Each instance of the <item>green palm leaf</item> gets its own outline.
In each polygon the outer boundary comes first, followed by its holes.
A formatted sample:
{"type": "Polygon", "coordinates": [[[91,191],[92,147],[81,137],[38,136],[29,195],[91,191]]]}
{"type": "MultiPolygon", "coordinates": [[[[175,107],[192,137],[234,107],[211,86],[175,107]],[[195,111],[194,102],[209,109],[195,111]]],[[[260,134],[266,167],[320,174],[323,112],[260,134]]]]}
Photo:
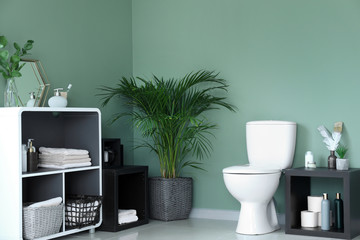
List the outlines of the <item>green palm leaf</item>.
{"type": "Polygon", "coordinates": [[[125,105],[131,107],[130,110],[115,114],[112,122],[116,121],[124,116],[130,116],[133,122],[133,126],[139,130],[144,138],[141,143],[136,145],[136,148],[141,147],[148,148],[157,154],[160,162],[160,172],[163,177],[169,178],[178,177],[184,167],[192,167],[198,169],[204,169],[200,167],[202,158],[209,156],[212,150],[212,145],[210,139],[213,135],[212,131],[216,128],[216,124],[212,123],[205,118],[203,114],[208,111],[218,109],[222,107],[235,112],[235,107],[227,102],[225,96],[218,96],[222,92],[226,92],[228,86],[225,80],[218,77],[218,73],[203,70],[198,72],[190,73],[179,79],[171,79],[167,80],[153,76],[148,80],[141,78],[128,78],[122,77],[115,87],[103,86],[99,88],[102,105],[105,106],[113,99],[118,97],[124,100],[125,105]],[[190,153],[192,161],[188,159],[190,153]]]}

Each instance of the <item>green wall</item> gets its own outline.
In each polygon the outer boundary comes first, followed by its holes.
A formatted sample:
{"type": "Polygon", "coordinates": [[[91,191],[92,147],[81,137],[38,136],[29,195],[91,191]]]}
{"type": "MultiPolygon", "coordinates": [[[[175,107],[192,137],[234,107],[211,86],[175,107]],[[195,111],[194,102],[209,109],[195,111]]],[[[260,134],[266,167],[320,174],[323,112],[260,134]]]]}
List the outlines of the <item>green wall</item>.
{"type": "MultiPolygon", "coordinates": [[[[154,74],[166,77],[179,77],[189,72],[204,69],[219,71],[230,84],[229,100],[239,108],[237,114],[223,110],[211,113],[208,117],[220,124],[213,141],[214,149],[212,156],[204,161],[206,172],[187,169],[185,175],[194,177],[194,208],[239,209],[239,203],[231,197],[224,186],[221,172],[224,167],[247,163],[245,139],[245,122],[252,120],[275,119],[298,122],[297,142],[294,167],[303,166],[305,151],[312,150],[319,165],[325,166],[328,153],[316,128],[322,123],[330,129],[335,121],[345,121],[343,141],[350,147],[349,155],[351,167],[360,167],[359,154],[355,150],[360,141],[356,134],[360,132],[358,105],[360,84],[360,1],[316,0],[181,0],[108,0],[104,1],[88,0],[0,0],[0,34],[6,35],[11,42],[16,41],[22,43],[29,39],[36,40],[32,57],[42,61],[53,88],[65,87],[72,82],[73,88],[69,97],[69,107],[100,107],[99,98],[94,96],[99,85],[114,85],[120,76],[134,75],[148,77],[154,74]]],[[[150,164],[150,176],[158,175],[159,171],[155,156],[143,150],[131,153],[133,131],[125,120],[109,127],[105,123],[113,112],[120,108],[120,102],[114,102],[105,108],[101,108],[103,116],[103,133],[105,137],[120,137],[125,144],[127,163],[150,164]]],[[[276,196],[279,212],[284,212],[284,183],[283,178],[276,196]]],[[[328,189],[322,181],[318,190],[328,189]]],[[[3,80],[0,84],[1,93],[5,84],[3,80]]]]}
{"type": "MultiPolygon", "coordinates": [[[[70,82],[73,86],[68,98],[70,107],[100,107],[99,98],[94,95],[100,92],[96,89],[101,85],[112,85],[123,75],[132,75],[132,38],[131,19],[132,5],[131,0],[109,0],[105,1],[89,0],[30,0],[0,0],[0,35],[5,35],[11,43],[15,41],[22,44],[29,39],[33,39],[35,43],[30,57],[41,61],[45,69],[51,85],[50,95],[54,95],[52,89],[61,87],[66,88],[70,82]]],[[[133,163],[133,155],[131,148],[132,129],[126,124],[117,123],[111,126],[106,124],[111,115],[120,108],[118,103],[113,103],[105,108],[101,108],[103,124],[103,137],[120,137],[125,145],[127,162],[133,163]]],[[[0,90],[2,93],[6,81],[0,81],[0,90]]],[[[0,97],[0,105],[3,106],[3,97],[0,97]]]]}
{"type": "MultiPolygon", "coordinates": [[[[360,144],[360,114],[358,109],[360,85],[360,1],[319,0],[271,0],[133,0],[133,65],[134,75],[145,76],[157,75],[167,77],[178,77],[195,70],[204,69],[219,71],[221,77],[227,79],[230,85],[229,100],[239,108],[236,114],[222,110],[211,114],[210,118],[220,125],[213,142],[214,150],[210,159],[204,161],[207,172],[189,170],[188,175],[195,177],[194,196],[194,208],[238,209],[239,205],[228,193],[223,183],[222,169],[228,166],[247,163],[245,136],[245,123],[251,120],[278,119],[298,122],[296,152],[293,167],[304,166],[304,155],[307,150],[313,151],[318,165],[325,166],[328,153],[316,128],[322,124],[331,129],[335,121],[345,122],[343,140],[350,148],[348,156],[352,167],[360,167],[360,154],[355,150],[360,144]]],[[[149,158],[147,151],[135,152],[135,163],[140,164],[149,163],[151,167],[150,175],[158,175],[159,170],[154,156],[149,158]]],[[[278,203],[278,210],[284,213],[284,183],[283,178],[275,197],[278,203]]],[[[320,185],[318,194],[323,193],[320,185]]]]}

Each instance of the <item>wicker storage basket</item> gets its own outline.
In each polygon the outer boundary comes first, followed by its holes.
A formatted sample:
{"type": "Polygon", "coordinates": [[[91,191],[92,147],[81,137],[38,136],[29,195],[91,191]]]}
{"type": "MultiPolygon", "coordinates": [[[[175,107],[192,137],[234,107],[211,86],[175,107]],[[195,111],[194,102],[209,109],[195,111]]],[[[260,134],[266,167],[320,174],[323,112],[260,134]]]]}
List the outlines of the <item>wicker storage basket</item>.
{"type": "Polygon", "coordinates": [[[65,225],[67,229],[80,228],[92,225],[96,225],[100,219],[100,211],[102,200],[101,196],[77,195],[69,195],[66,200],[65,209],[65,225]]]}
{"type": "Polygon", "coordinates": [[[58,233],[62,224],[63,218],[63,203],[57,206],[45,207],[32,208],[26,207],[31,204],[26,204],[23,208],[23,239],[31,239],[38,238],[58,233]]]}
{"type": "Polygon", "coordinates": [[[184,177],[168,179],[157,177],[149,178],[149,186],[150,218],[159,220],[168,221],[184,219],[188,219],[192,206],[192,178],[184,177]]]}

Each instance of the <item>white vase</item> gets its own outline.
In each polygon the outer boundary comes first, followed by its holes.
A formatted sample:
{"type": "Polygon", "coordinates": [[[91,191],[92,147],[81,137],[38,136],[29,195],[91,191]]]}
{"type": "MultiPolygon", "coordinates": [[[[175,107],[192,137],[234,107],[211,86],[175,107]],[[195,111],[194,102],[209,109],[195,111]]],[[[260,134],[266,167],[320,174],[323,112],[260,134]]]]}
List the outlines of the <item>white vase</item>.
{"type": "Polygon", "coordinates": [[[339,170],[348,170],[349,168],[349,160],[347,159],[343,159],[337,158],[336,161],[336,169],[339,170]]]}

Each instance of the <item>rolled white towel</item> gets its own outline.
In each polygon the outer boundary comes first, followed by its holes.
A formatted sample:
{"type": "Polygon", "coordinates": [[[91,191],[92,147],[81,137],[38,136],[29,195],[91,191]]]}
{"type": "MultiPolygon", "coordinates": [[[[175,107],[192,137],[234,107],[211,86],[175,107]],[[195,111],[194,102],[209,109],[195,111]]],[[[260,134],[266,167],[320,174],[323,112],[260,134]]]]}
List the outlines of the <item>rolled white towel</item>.
{"type": "Polygon", "coordinates": [[[53,206],[57,206],[62,203],[62,199],[61,197],[58,197],[54,198],[44,201],[34,203],[28,206],[30,208],[47,207],[53,206]]]}
{"type": "Polygon", "coordinates": [[[79,149],[61,148],[54,148],[40,147],[39,150],[42,153],[47,154],[51,154],[74,155],[79,155],[88,154],[90,153],[86,150],[79,149]]]}
{"type": "Polygon", "coordinates": [[[129,223],[138,221],[138,217],[137,216],[133,216],[129,215],[130,216],[123,216],[118,218],[118,223],[121,224],[129,223]]]}
{"type": "Polygon", "coordinates": [[[118,216],[119,218],[123,216],[136,216],[137,214],[136,210],[134,209],[119,209],[118,212],[118,216]]]}

